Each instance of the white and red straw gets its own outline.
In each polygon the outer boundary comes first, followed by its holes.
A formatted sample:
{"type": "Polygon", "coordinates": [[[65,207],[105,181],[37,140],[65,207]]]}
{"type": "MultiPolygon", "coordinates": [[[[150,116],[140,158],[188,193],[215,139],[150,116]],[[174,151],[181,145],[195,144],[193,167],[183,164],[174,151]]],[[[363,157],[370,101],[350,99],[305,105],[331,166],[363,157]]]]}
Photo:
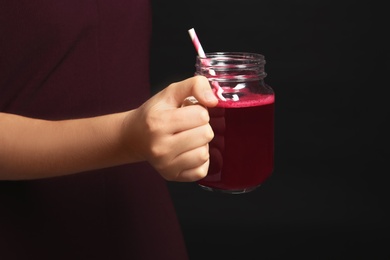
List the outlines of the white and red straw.
{"type": "MultiPolygon", "coordinates": [[[[206,56],[198,37],[194,29],[195,28],[192,28],[188,30],[188,32],[190,36],[194,46],[197,52],[199,57],[204,58],[206,58],[206,56]]],[[[217,89],[216,93],[219,98],[224,101],[226,101],[225,97],[223,97],[222,92],[223,94],[223,90],[220,85],[216,81],[212,81],[212,85],[217,89]]],[[[209,69],[209,73],[214,76],[216,75],[215,71],[211,69],[209,69]]]]}
{"type": "Polygon", "coordinates": [[[195,31],[194,28],[192,28],[188,30],[188,32],[190,36],[194,46],[198,54],[201,58],[206,58],[205,52],[204,51],[199,40],[195,31]]]}

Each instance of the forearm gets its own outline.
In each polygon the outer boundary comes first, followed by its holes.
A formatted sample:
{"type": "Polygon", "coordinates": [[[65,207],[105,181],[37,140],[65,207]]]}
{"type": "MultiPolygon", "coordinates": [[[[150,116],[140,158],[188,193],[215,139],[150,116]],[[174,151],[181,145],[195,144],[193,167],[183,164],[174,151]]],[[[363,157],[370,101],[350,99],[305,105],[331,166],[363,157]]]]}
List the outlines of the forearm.
{"type": "Polygon", "coordinates": [[[137,161],[136,156],[129,151],[125,151],[122,141],[123,130],[122,123],[126,113],[121,113],[91,118],[57,121],[51,121],[28,118],[9,114],[0,113],[0,179],[15,180],[20,179],[32,179],[57,176],[123,164],[137,161]]]}
{"type": "Polygon", "coordinates": [[[57,121],[51,121],[28,118],[10,114],[0,113],[0,180],[36,179],[63,175],[141,161],[148,161],[165,179],[175,181],[194,181],[203,178],[207,173],[209,162],[209,156],[208,143],[213,139],[213,132],[209,124],[209,118],[207,107],[215,107],[218,102],[211,89],[208,80],[202,76],[196,76],[179,82],[173,83],[149,99],[136,109],[126,112],[91,118],[57,121]],[[202,105],[190,106],[183,106],[183,100],[192,95],[202,105]]]}

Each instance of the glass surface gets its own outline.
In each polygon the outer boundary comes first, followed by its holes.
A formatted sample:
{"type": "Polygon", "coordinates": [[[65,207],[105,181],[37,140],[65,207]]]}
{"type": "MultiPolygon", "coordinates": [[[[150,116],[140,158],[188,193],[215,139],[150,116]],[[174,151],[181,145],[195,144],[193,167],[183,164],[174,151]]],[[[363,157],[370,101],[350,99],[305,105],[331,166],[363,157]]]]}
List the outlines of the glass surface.
{"type": "Polygon", "coordinates": [[[275,98],[273,89],[264,82],[266,74],[264,70],[265,59],[263,55],[250,53],[228,53],[208,53],[205,58],[197,57],[196,64],[196,74],[205,76],[209,79],[210,84],[219,100],[217,107],[209,108],[210,124],[214,132],[214,139],[209,143],[210,163],[208,175],[197,183],[204,189],[211,191],[216,191],[233,194],[247,193],[256,189],[272,174],[274,163],[274,104],[275,98]]]}

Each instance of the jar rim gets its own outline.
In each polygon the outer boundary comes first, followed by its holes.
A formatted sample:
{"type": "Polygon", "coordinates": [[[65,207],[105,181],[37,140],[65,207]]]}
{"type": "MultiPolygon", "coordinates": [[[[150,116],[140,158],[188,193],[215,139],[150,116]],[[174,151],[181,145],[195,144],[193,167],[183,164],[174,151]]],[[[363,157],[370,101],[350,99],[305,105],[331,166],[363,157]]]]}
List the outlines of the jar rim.
{"type": "Polygon", "coordinates": [[[265,58],[265,56],[259,53],[249,52],[225,51],[222,51],[218,52],[211,52],[205,53],[206,57],[201,57],[198,55],[197,57],[200,59],[207,59],[223,57],[224,58],[246,58],[246,59],[250,58],[255,59],[259,59],[261,60],[265,58]]]}

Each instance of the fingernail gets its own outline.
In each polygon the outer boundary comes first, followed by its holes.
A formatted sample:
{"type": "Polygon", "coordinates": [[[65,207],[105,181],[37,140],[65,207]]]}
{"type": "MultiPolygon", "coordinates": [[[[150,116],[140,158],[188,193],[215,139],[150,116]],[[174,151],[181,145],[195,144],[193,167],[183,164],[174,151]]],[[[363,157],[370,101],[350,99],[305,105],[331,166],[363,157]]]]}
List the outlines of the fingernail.
{"type": "Polygon", "coordinates": [[[188,96],[190,97],[185,98],[183,102],[182,107],[185,106],[194,105],[199,103],[198,100],[194,97],[192,96],[188,96]]]}

